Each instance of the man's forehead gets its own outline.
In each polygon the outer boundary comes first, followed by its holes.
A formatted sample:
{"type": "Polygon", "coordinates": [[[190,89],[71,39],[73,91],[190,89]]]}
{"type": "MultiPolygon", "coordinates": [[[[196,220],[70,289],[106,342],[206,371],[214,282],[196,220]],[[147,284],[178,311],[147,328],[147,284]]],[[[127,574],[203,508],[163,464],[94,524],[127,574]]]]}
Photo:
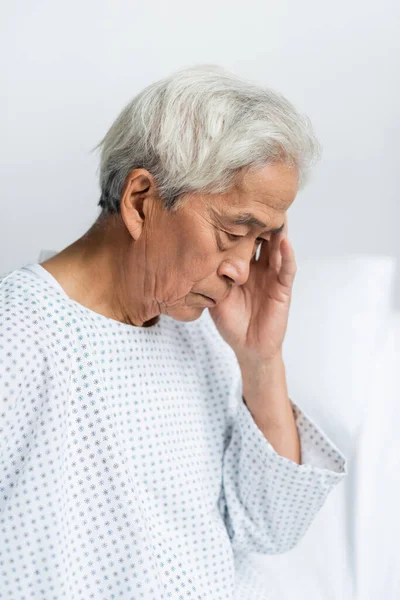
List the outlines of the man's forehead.
{"type": "Polygon", "coordinates": [[[269,228],[268,224],[261,220],[250,211],[243,211],[233,210],[227,211],[218,210],[214,207],[211,207],[212,212],[219,220],[232,225],[246,225],[252,227],[266,229],[265,233],[266,232],[277,232],[283,228],[283,224],[281,227],[275,229],[269,228]]]}

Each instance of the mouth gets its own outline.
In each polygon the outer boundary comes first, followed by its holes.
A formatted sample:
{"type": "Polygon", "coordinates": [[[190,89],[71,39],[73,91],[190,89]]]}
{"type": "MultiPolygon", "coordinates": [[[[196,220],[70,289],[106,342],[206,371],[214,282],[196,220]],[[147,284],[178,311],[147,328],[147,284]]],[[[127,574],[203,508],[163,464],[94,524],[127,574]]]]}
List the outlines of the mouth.
{"type": "Polygon", "coordinates": [[[203,294],[198,294],[200,295],[207,299],[208,300],[209,300],[215,304],[216,304],[215,300],[214,299],[203,294]]]}

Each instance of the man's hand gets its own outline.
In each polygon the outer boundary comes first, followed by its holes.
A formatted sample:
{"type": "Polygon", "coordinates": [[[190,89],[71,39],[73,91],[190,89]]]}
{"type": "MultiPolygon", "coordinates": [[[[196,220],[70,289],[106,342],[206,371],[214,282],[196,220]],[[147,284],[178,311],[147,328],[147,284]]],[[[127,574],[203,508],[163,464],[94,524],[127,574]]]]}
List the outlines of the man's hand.
{"type": "Polygon", "coordinates": [[[231,346],[240,362],[267,362],[281,354],[284,337],[286,332],[293,284],[297,268],[293,249],[287,237],[287,214],[284,228],[280,233],[271,235],[271,240],[262,242],[259,259],[252,258],[249,277],[245,284],[233,287],[229,295],[218,305],[208,309],[221,336],[231,346]]]}

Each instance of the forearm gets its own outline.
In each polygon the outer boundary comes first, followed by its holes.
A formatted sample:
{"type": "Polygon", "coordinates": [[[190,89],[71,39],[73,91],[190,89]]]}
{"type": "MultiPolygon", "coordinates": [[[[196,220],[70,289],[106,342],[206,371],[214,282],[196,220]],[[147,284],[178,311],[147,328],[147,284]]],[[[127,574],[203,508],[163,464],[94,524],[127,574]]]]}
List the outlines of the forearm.
{"type": "Polygon", "coordinates": [[[280,355],[268,363],[250,363],[245,360],[238,359],[242,375],[243,389],[243,398],[254,420],[259,428],[278,454],[301,465],[301,452],[300,441],[290,400],[288,396],[284,362],[282,356],[280,355]]]}

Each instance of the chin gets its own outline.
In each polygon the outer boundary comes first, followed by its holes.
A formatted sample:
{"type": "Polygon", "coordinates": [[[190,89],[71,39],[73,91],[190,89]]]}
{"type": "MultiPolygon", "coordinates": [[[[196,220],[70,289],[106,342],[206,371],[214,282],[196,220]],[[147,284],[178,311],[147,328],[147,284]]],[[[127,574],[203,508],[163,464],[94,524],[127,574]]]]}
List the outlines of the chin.
{"type": "Polygon", "coordinates": [[[197,320],[201,316],[203,312],[208,306],[201,307],[192,305],[194,306],[184,306],[180,307],[170,308],[167,315],[168,316],[176,320],[184,322],[189,322],[197,320]]]}

